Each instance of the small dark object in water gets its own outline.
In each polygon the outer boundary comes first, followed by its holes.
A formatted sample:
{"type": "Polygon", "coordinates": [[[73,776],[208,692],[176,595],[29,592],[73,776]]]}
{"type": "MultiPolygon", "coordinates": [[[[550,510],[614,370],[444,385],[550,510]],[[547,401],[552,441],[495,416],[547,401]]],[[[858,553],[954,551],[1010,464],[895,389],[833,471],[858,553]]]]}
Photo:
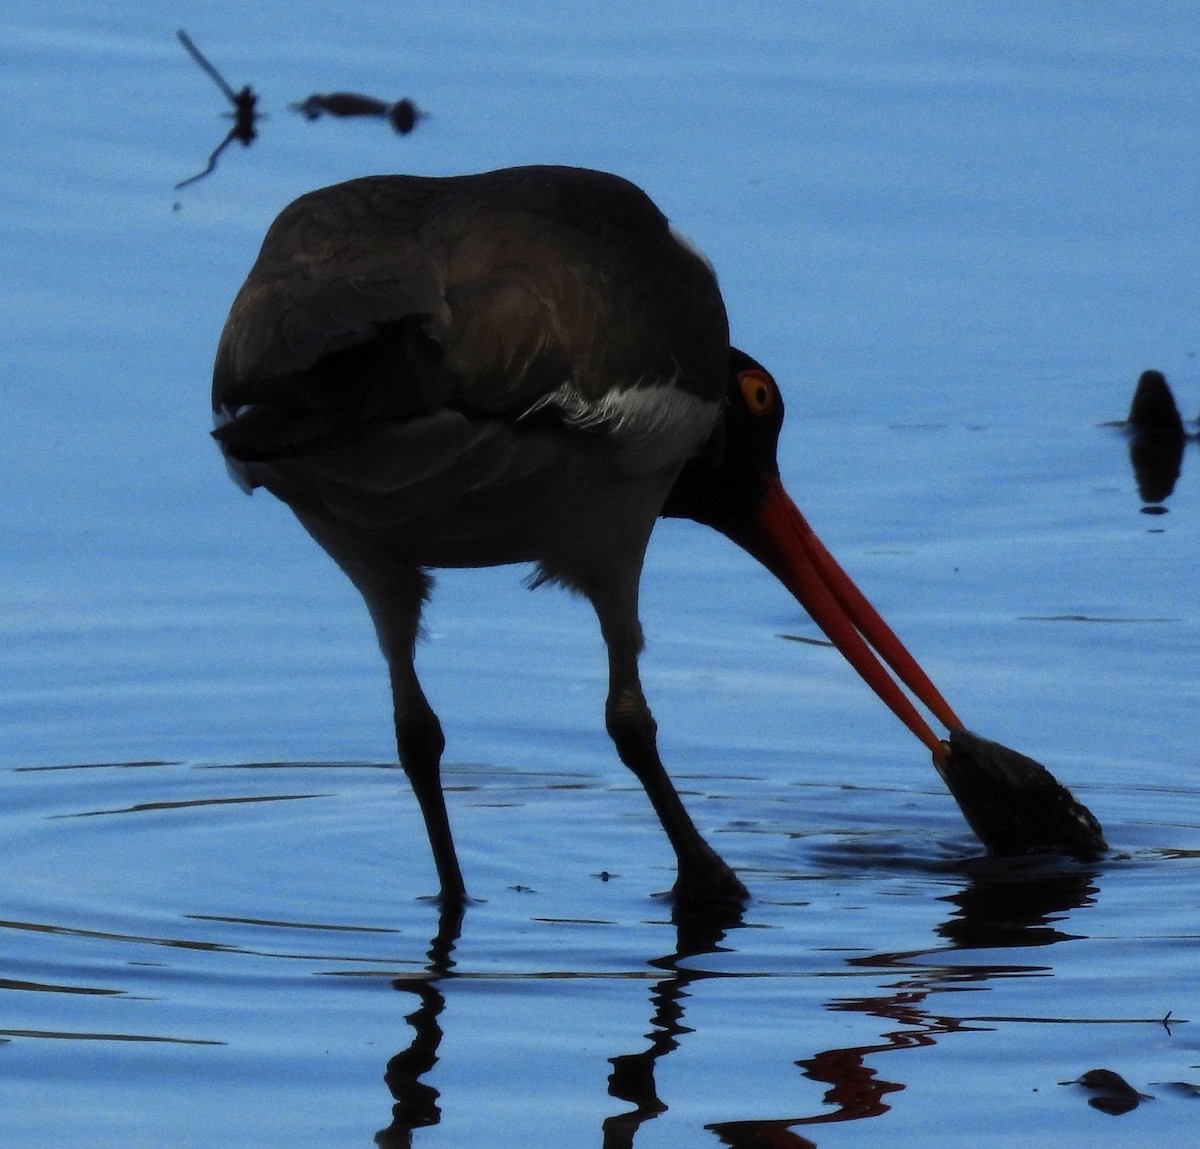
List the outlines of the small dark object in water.
{"type": "Polygon", "coordinates": [[[1067,855],[1085,859],[1097,857],[1108,849],[1099,821],[1038,762],[1006,747],[961,729],[950,732],[946,756],[933,762],[972,829],[992,854],[1005,856],[1039,854],[1067,855]]]}
{"type": "Polygon", "coordinates": [[[388,119],[397,133],[406,135],[411,132],[420,118],[425,114],[419,110],[413,101],[407,98],[391,103],[355,93],[336,92],[325,94],[314,94],[290,107],[312,121],[325,114],[340,118],[369,116],[388,119]]]}
{"type": "Polygon", "coordinates": [[[315,120],[326,114],[336,117],[371,116],[385,116],[389,108],[386,103],[375,98],[354,93],[334,92],[335,93],[310,95],[305,101],[291,105],[292,109],[300,113],[310,120],[315,120]]]}
{"type": "Polygon", "coordinates": [[[259,117],[257,110],[257,96],[248,84],[236,92],[199,50],[185,31],[177,30],[177,38],[192,58],[220,89],[232,105],[233,111],[227,115],[234,121],[227,135],[210,155],[206,167],[200,172],[176,184],[176,191],[210,174],[215,169],[219,156],[232,141],[236,140],[247,146],[257,138],[256,122],[259,117]]]}
{"type": "Polygon", "coordinates": [[[1090,1106],[1109,1115],[1121,1115],[1137,1107],[1140,1101],[1155,1099],[1150,1095],[1139,1092],[1115,1071],[1101,1068],[1087,1071],[1077,1079],[1058,1083],[1062,1085],[1078,1084],[1098,1095],[1087,1100],[1090,1106]]]}
{"type": "Polygon", "coordinates": [[[418,121],[425,113],[421,112],[411,100],[404,98],[394,103],[389,112],[389,118],[395,130],[400,134],[407,134],[411,132],[418,121]]]}
{"type": "Polygon", "coordinates": [[[1125,426],[1130,434],[1129,455],[1140,497],[1149,506],[1143,507],[1143,513],[1167,513],[1160,505],[1173,491],[1180,473],[1186,436],[1177,405],[1163,373],[1148,369],[1140,375],[1125,426]]]}
{"type": "Polygon", "coordinates": [[[1182,438],[1185,432],[1176,402],[1163,374],[1155,370],[1146,370],[1140,375],[1127,419],[1128,426],[1135,431],[1174,435],[1182,438]]]}

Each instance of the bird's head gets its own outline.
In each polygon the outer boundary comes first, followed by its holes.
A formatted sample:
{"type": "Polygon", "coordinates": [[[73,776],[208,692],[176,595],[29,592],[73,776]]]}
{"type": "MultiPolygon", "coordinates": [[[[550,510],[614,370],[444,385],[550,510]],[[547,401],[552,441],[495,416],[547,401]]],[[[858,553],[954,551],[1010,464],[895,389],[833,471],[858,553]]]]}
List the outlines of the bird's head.
{"type": "Polygon", "coordinates": [[[938,758],[946,756],[944,746],[882,663],[886,661],[906,688],[952,731],[963,726],[909,653],[817,537],[784,488],[777,463],[777,445],[784,418],[784,402],[773,376],[749,355],[731,347],[727,391],[721,420],[704,450],[685,465],[662,509],[663,516],[688,518],[708,526],[729,537],[779,579],[872,689],[938,758]]]}
{"type": "Polygon", "coordinates": [[[707,445],[684,466],[664,506],[662,516],[688,518],[718,530],[743,546],[744,527],[763,505],[769,480],[778,481],[777,446],[784,416],[784,400],[772,376],[761,364],[740,350],[731,347],[726,395],[721,417],[707,445]]]}

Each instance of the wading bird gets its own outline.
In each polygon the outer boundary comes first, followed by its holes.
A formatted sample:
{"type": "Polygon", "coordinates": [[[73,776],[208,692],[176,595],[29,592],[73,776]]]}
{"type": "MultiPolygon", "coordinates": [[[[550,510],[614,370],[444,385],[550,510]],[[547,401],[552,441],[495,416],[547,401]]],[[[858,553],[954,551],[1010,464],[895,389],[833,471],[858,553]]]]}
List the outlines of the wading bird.
{"type": "MultiPolygon", "coordinates": [[[[439,777],[445,737],[414,670],[414,648],[432,569],[534,563],[536,583],[558,583],[585,596],[594,607],[608,654],[607,728],[622,761],[642,783],[677,856],[676,897],[696,902],[742,900],[745,887],[698,832],[660,761],[654,721],[639,680],[638,586],[648,539],[658,516],[687,517],[728,535],[781,580],[875,691],[925,745],[986,843],[999,797],[989,792],[973,816],[952,779],[977,775],[977,747],[937,690],[817,539],[782,487],[775,458],[784,402],[769,372],[729,344],[725,307],[713,272],[641,190],[617,176],[567,167],[527,167],[459,177],[372,176],[306,194],[279,214],[231,310],[217,351],[212,388],[217,437],[235,478],[247,489],[263,486],[286,503],[363,594],[389,667],[399,758],[423,814],[445,903],[465,897],[439,777]],[[951,731],[951,745],[940,741],[878,659],[951,731]]],[[[1018,849],[1103,849],[1096,821],[1037,764],[997,747],[986,774],[1016,815],[1018,849]],[[1024,834],[1029,805],[1055,806],[1051,842],[1024,834]]]]}

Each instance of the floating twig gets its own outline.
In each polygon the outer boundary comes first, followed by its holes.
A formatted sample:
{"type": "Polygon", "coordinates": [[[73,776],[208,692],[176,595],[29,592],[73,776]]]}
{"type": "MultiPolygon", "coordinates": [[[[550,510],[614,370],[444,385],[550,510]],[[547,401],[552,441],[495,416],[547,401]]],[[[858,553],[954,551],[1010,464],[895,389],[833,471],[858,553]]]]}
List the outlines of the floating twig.
{"type": "Polygon", "coordinates": [[[205,73],[210,77],[226,97],[234,110],[226,115],[234,121],[228,133],[210,155],[206,167],[200,172],[177,183],[174,188],[178,190],[210,174],[215,169],[220,155],[232,141],[236,140],[248,147],[257,137],[256,121],[261,117],[257,110],[257,96],[248,84],[236,92],[197,47],[185,31],[177,30],[177,37],[184,48],[205,73]]]}

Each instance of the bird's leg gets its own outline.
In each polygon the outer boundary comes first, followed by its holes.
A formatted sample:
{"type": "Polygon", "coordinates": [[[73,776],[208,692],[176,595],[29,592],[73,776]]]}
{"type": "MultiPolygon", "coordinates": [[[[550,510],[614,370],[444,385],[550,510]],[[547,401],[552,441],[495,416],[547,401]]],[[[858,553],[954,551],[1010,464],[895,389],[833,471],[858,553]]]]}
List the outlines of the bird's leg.
{"type": "Polygon", "coordinates": [[[420,633],[421,611],[433,583],[423,570],[395,562],[389,554],[362,550],[330,520],[293,508],[300,522],[343,570],[363,596],[389,668],[399,760],[417,800],[423,818],[440,883],[440,902],[449,909],[466,902],[465,888],[452,837],[441,785],[440,763],[445,741],[441,726],[421,687],[414,666],[415,647],[420,633]]]}
{"type": "Polygon", "coordinates": [[[594,600],[609,655],[609,690],[606,706],[606,726],[621,759],[642,784],[677,856],[678,872],[673,892],[678,899],[699,903],[745,901],[749,893],[724,860],[700,835],[662,764],[656,743],[657,726],[641,688],[637,659],[643,642],[635,605],[622,611],[594,600]]]}
{"type": "Polygon", "coordinates": [[[423,817],[440,884],[440,900],[446,905],[465,902],[466,893],[449,823],[441,781],[440,763],[445,741],[440,723],[421,689],[410,660],[407,665],[390,662],[397,745],[400,762],[416,798],[423,817]]]}
{"type": "Polygon", "coordinates": [[[399,760],[417,800],[424,821],[440,884],[440,900],[443,905],[461,905],[466,899],[465,887],[454,845],[441,784],[440,761],[446,743],[442,728],[419,683],[414,666],[414,650],[419,631],[420,610],[429,588],[429,580],[419,571],[412,572],[415,579],[364,592],[389,668],[399,760]]]}

